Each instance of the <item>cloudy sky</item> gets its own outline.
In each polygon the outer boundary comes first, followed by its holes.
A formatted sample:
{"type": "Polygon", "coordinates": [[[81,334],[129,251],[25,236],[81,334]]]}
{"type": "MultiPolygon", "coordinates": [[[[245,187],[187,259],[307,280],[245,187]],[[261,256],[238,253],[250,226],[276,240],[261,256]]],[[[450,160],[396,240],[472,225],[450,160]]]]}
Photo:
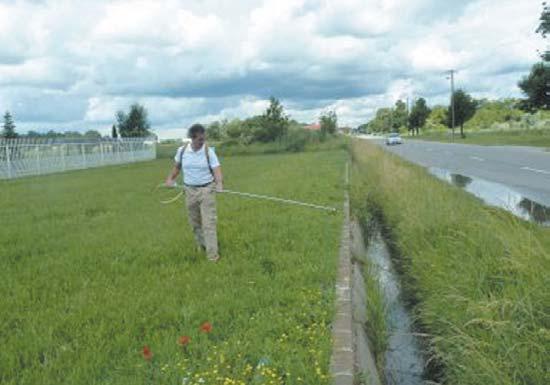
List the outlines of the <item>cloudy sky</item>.
{"type": "Polygon", "coordinates": [[[315,122],[322,111],[334,108],[341,124],[354,126],[370,120],[377,108],[392,105],[396,100],[423,96],[431,105],[448,101],[449,84],[444,71],[457,68],[456,85],[479,97],[519,97],[517,81],[528,72],[544,42],[535,32],[542,7],[540,0],[276,0],[258,1],[200,0],[88,1],[58,0],[0,1],[0,111],[8,110],[14,115],[18,132],[56,130],[60,131],[96,129],[103,133],[109,133],[116,111],[138,101],[148,109],[153,129],[162,137],[178,137],[192,123],[251,116],[263,112],[270,94],[279,98],[292,118],[305,122],[315,122]]]}

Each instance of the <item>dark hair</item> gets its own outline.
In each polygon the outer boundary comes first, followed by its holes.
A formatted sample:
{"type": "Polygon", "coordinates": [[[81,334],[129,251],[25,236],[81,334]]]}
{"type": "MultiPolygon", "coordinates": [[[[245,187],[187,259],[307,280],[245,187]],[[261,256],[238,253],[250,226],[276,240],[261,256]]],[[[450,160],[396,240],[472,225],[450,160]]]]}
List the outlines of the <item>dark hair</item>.
{"type": "Polygon", "coordinates": [[[203,125],[199,124],[194,124],[189,128],[188,133],[188,137],[191,138],[192,138],[198,134],[204,134],[205,132],[205,128],[203,125]]]}

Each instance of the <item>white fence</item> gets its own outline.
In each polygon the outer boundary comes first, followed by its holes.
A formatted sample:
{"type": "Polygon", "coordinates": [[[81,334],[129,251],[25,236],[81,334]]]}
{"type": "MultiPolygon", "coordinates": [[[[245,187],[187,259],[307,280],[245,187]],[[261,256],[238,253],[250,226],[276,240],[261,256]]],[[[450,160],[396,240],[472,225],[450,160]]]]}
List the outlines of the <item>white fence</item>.
{"type": "Polygon", "coordinates": [[[155,139],[141,138],[103,139],[92,140],[78,139],[73,140],[67,139],[20,138],[16,139],[0,139],[0,179],[6,179],[45,174],[80,169],[156,159],[156,143],[155,139]]]}

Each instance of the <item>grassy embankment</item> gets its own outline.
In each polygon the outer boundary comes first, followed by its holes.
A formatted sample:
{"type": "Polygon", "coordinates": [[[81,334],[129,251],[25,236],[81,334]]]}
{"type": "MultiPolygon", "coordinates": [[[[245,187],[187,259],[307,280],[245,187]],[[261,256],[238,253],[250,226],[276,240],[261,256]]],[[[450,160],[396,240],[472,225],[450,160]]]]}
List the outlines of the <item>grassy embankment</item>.
{"type": "Polygon", "coordinates": [[[550,149],[550,130],[546,129],[530,129],[528,130],[506,131],[491,131],[487,132],[481,131],[466,132],[466,138],[461,138],[458,129],[455,133],[454,138],[447,132],[432,132],[412,137],[405,137],[408,139],[416,139],[452,143],[474,144],[485,145],[507,145],[530,146],[544,147],[550,149]]]}
{"type": "MultiPolygon", "coordinates": [[[[427,343],[430,348],[430,356],[436,359],[443,371],[436,376],[445,383],[452,384],[502,385],[550,383],[550,263],[550,230],[523,221],[502,210],[488,207],[466,192],[437,180],[420,167],[409,164],[366,141],[353,141],[352,204],[355,212],[367,227],[372,220],[382,221],[385,235],[393,251],[395,263],[402,276],[406,295],[411,302],[421,330],[428,333],[427,343]]],[[[384,322],[374,325],[376,345],[384,348],[384,322]]]]}
{"type": "MultiPolygon", "coordinates": [[[[0,346],[0,383],[5,384],[253,384],[329,384],[328,369],[335,276],[342,216],[325,212],[226,195],[218,196],[219,232],[222,260],[214,265],[197,253],[182,202],[163,207],[151,189],[166,176],[172,163],[168,158],[155,161],[0,182],[1,231],[0,236],[0,346]],[[142,357],[142,348],[147,345],[154,354],[149,362],[142,357]],[[185,347],[177,344],[181,336],[191,337],[185,347]],[[206,321],[213,329],[199,330],[206,321]]],[[[343,198],[342,175],[346,153],[341,151],[222,158],[226,188],[340,207],[343,198]]]]}

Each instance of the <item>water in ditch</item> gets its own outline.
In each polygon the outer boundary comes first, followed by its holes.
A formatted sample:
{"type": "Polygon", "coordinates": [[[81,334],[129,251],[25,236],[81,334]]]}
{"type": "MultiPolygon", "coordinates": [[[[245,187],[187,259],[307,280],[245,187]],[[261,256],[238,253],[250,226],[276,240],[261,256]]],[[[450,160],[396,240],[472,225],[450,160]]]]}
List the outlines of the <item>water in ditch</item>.
{"type": "Polygon", "coordinates": [[[504,185],[495,182],[491,182],[481,179],[454,173],[444,169],[430,167],[429,172],[440,179],[459,187],[467,191],[481,199],[487,204],[502,208],[523,219],[534,222],[544,226],[550,226],[550,207],[541,204],[527,198],[521,194],[504,185]]]}
{"type": "Polygon", "coordinates": [[[388,348],[385,354],[385,366],[384,371],[385,385],[419,385],[424,383],[423,375],[426,364],[420,339],[414,331],[412,318],[407,309],[401,293],[401,287],[398,276],[392,265],[389,249],[378,230],[369,240],[366,256],[371,268],[381,287],[384,301],[387,308],[386,321],[388,328],[388,348]]]}

